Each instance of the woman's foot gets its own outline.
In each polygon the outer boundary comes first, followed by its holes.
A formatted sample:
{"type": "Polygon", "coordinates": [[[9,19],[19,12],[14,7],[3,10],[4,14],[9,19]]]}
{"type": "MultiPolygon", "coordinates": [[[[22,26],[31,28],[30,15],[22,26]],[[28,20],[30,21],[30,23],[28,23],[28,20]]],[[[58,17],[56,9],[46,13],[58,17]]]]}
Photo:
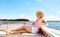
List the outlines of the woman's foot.
{"type": "Polygon", "coordinates": [[[10,34],[10,30],[5,30],[6,34],[10,34]]]}
{"type": "Polygon", "coordinates": [[[15,31],[5,30],[7,35],[11,34],[15,34],[22,33],[22,31],[15,31]]]}

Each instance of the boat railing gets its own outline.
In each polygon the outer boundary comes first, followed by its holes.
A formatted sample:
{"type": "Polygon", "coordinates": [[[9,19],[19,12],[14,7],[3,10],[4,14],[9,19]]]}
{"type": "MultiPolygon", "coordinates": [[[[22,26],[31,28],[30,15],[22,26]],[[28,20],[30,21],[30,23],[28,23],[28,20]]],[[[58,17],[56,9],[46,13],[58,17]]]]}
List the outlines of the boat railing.
{"type": "MultiPolygon", "coordinates": [[[[45,35],[48,35],[48,37],[60,37],[60,31],[54,29],[48,28],[48,27],[42,26],[41,28],[42,28],[42,31],[45,33],[45,35]]],[[[13,27],[13,25],[9,23],[9,22],[5,24],[2,23],[2,21],[0,22],[0,30],[9,30],[10,27],[9,27],[9,24],[13,27]],[[2,25],[4,25],[3,28],[2,25]]],[[[16,28],[15,26],[17,26],[17,27],[19,26],[18,24],[16,25],[14,24],[14,26],[16,28]],[[18,25],[18,26],[17,25],[18,25]]],[[[24,22],[23,25],[26,25],[24,22]]]]}
{"type": "MultiPolygon", "coordinates": [[[[21,23],[16,23],[10,24],[9,22],[6,24],[2,24],[2,21],[0,25],[1,27],[0,26],[1,29],[0,30],[1,34],[0,35],[3,36],[11,37],[9,36],[14,37],[25,37],[23,36],[28,37],[42,37],[44,35],[40,34],[39,35],[37,34],[33,34],[25,33],[19,34],[21,33],[17,34],[13,34],[7,35],[6,34],[4,31],[5,29],[8,30],[19,27],[21,26],[19,24],[21,23]],[[1,35],[2,34],[4,35],[1,35]]],[[[23,22],[22,25],[26,25],[27,26],[25,22],[23,22]]],[[[31,24],[30,25],[31,27],[31,24]]]]}
{"type": "Polygon", "coordinates": [[[44,26],[45,27],[41,27],[44,33],[45,31],[45,34],[48,34],[48,36],[53,37],[60,37],[60,31],[53,29],[49,28],[44,26]]]}
{"type": "Polygon", "coordinates": [[[29,25],[24,22],[29,22],[27,21],[0,21],[0,30],[10,30],[11,29],[20,27],[24,25],[28,26],[32,26],[32,24],[29,25]]]}

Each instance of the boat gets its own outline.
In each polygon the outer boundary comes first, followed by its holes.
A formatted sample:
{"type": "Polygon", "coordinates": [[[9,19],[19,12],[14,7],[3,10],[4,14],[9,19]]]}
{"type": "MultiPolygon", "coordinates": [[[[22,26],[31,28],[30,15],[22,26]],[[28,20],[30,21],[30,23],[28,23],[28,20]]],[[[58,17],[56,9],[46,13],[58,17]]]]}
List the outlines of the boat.
{"type": "MultiPolygon", "coordinates": [[[[10,30],[15,29],[19,27],[21,26],[19,25],[24,26],[22,25],[31,26],[33,25],[29,24],[29,25],[24,22],[31,22],[29,21],[24,20],[21,24],[20,22],[22,21],[19,22],[18,20],[19,23],[15,23],[14,25],[14,23],[10,24],[11,23],[4,24],[2,25],[1,23],[0,28],[0,37],[60,37],[60,31],[58,30],[54,30],[56,29],[49,28],[45,26],[41,26],[41,27],[38,32],[39,33],[34,34],[30,33],[24,33],[12,34],[7,35],[5,31],[3,30],[5,29],[10,30]],[[16,25],[17,25],[17,26],[16,27],[16,25]],[[14,27],[13,28],[13,26],[14,26],[14,27]]],[[[11,21],[13,20],[9,20],[7,21],[11,21]]],[[[15,21],[14,19],[13,23],[15,21]]],[[[2,20],[5,21],[7,20],[2,20]]]]}
{"type": "Polygon", "coordinates": [[[7,35],[5,31],[0,31],[0,37],[4,37],[2,36],[9,37],[60,37],[60,33],[59,35],[60,31],[53,29],[46,27],[45,28],[41,28],[40,30],[41,32],[37,34],[28,33],[16,34],[11,34],[7,35]],[[51,32],[51,30],[52,30],[52,31],[51,32]],[[57,32],[54,32],[55,31],[57,32]]]}

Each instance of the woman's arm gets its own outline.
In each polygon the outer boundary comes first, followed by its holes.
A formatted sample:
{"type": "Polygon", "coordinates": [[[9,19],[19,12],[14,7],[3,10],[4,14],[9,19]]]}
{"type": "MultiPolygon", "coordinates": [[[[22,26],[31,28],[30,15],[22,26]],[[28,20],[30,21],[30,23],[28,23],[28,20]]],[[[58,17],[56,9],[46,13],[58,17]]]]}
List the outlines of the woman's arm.
{"type": "Polygon", "coordinates": [[[42,20],[44,26],[48,26],[48,24],[43,18],[43,22],[42,20]]]}

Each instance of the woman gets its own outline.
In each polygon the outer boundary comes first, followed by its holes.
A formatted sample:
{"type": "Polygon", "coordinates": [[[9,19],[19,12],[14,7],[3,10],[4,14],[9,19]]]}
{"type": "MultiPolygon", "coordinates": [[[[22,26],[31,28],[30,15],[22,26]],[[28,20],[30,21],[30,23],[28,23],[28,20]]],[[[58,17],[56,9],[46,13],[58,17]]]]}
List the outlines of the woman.
{"type": "Polygon", "coordinates": [[[44,15],[45,14],[41,11],[37,11],[36,14],[37,20],[32,24],[35,26],[31,27],[27,26],[23,26],[19,28],[15,29],[17,30],[6,31],[8,35],[9,34],[20,33],[37,33],[40,27],[43,26],[44,23],[46,27],[47,26],[47,22],[43,19],[44,15]]]}

